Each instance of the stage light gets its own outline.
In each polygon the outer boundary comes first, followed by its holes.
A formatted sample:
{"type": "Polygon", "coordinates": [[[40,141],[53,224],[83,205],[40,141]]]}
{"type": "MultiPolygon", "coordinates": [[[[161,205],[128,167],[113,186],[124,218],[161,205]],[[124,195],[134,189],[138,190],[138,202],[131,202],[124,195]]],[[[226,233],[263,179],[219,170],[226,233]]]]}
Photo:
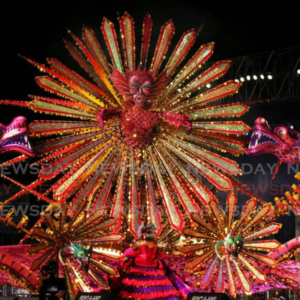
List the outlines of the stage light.
{"type": "Polygon", "coordinates": [[[210,86],[212,85],[208,83],[206,86],[208,88],[212,87],[210,86]]]}
{"type": "Polygon", "coordinates": [[[253,79],[256,80],[259,78],[255,75],[253,75],[253,79]]]}
{"type": "Polygon", "coordinates": [[[260,77],[262,79],[264,79],[265,78],[263,74],[261,74],[260,77]]]}
{"type": "Polygon", "coordinates": [[[244,77],[241,77],[240,80],[242,82],[246,81],[245,80],[244,77]]]}
{"type": "Polygon", "coordinates": [[[251,78],[248,74],[247,77],[246,77],[248,81],[252,79],[251,78]]]}
{"type": "Polygon", "coordinates": [[[270,80],[272,80],[273,76],[270,74],[266,77],[270,80]]]}

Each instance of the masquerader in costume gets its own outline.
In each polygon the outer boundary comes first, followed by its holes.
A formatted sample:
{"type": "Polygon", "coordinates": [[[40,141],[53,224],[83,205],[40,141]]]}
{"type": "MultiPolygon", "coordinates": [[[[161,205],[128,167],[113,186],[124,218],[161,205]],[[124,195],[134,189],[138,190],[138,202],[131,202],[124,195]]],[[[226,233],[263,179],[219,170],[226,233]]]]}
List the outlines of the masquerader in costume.
{"type": "Polygon", "coordinates": [[[175,300],[186,299],[188,294],[190,291],[189,287],[176,275],[167,267],[163,259],[165,253],[157,252],[157,242],[155,237],[156,229],[153,224],[149,223],[148,225],[141,225],[138,234],[138,239],[130,248],[125,251],[125,255],[128,259],[121,265],[122,279],[122,283],[120,295],[122,300],[133,299],[145,299],[168,300],[175,300]]]}

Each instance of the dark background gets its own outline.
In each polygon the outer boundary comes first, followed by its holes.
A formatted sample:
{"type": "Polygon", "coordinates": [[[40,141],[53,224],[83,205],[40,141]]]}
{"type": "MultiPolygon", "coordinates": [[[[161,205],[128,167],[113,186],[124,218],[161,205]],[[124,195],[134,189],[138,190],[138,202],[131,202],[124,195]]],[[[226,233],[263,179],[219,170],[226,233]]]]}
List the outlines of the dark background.
{"type": "MultiPolygon", "coordinates": [[[[117,20],[117,10],[121,15],[127,10],[135,20],[136,34],[136,43],[140,42],[142,20],[149,11],[154,21],[152,48],[155,43],[161,26],[172,17],[176,31],[170,50],[174,47],[183,32],[198,27],[204,23],[205,25],[198,38],[197,45],[213,41],[216,43],[214,55],[210,61],[222,60],[300,45],[299,38],[299,11],[293,1],[284,1],[280,6],[271,1],[132,1],[93,1],[83,0],[81,1],[1,1],[0,8],[0,66],[1,74],[0,99],[27,100],[27,94],[47,94],[35,85],[34,77],[40,75],[37,69],[18,56],[19,53],[44,64],[46,57],[56,57],[70,67],[80,72],[82,72],[64,48],[63,38],[70,39],[66,29],[71,29],[77,36],[81,36],[81,25],[85,24],[93,28],[98,36],[102,38],[100,30],[101,23],[104,16],[115,24],[117,20]]],[[[272,201],[274,197],[282,195],[295,180],[292,175],[296,172],[284,165],[271,186],[270,181],[272,175],[267,165],[276,163],[277,159],[269,154],[252,158],[245,156],[238,159],[246,173],[239,179],[250,185],[253,191],[268,201],[272,201]]],[[[299,114],[299,99],[282,103],[277,102],[256,106],[245,116],[244,121],[251,126],[257,116],[262,115],[268,120],[271,126],[279,124],[294,124],[296,130],[300,131],[299,114]]],[[[8,124],[16,115],[25,115],[29,121],[33,120],[34,114],[30,111],[21,110],[17,108],[0,106],[1,114],[1,123],[8,124]]],[[[294,224],[293,217],[283,219],[284,227],[281,231],[281,240],[288,240],[294,236],[294,224]]],[[[1,198],[7,198],[3,189],[1,198]]],[[[31,182],[31,177],[26,179],[31,182]]]]}

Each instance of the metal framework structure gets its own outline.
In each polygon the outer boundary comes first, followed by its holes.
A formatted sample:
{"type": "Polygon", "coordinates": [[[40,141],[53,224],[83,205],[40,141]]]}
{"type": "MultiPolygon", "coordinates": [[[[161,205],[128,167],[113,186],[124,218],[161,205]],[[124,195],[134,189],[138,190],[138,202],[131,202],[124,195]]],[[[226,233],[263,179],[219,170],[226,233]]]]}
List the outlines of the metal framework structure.
{"type": "Polygon", "coordinates": [[[286,100],[291,100],[300,97],[300,46],[268,52],[231,59],[232,63],[231,67],[224,77],[224,80],[234,79],[240,81],[244,79],[243,86],[239,89],[239,93],[233,96],[233,101],[242,101],[263,99],[286,100]]]}

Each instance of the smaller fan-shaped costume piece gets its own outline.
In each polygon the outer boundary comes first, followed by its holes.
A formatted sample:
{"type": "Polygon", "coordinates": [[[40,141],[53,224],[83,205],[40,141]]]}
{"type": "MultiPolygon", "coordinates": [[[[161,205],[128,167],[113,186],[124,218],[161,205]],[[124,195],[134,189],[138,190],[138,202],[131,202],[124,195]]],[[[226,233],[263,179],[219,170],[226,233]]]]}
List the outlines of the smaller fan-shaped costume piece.
{"type": "Polygon", "coordinates": [[[164,253],[158,251],[157,241],[153,237],[149,237],[153,235],[151,228],[153,229],[153,225],[149,225],[139,230],[139,237],[144,239],[140,239],[134,244],[133,248],[130,248],[125,251],[125,255],[127,258],[121,266],[122,286],[121,285],[120,299],[124,300],[133,299],[137,299],[176,300],[185,299],[190,291],[190,288],[174,273],[169,269],[164,260],[164,253]]]}
{"type": "Polygon", "coordinates": [[[247,294],[252,293],[252,280],[254,276],[258,282],[266,283],[266,277],[263,271],[264,266],[274,267],[276,263],[272,257],[261,253],[259,251],[266,252],[277,249],[281,244],[275,240],[257,240],[269,235],[277,233],[282,224],[271,222],[276,218],[275,209],[271,204],[265,204],[258,208],[256,199],[248,200],[239,218],[234,221],[237,199],[234,194],[230,194],[227,198],[227,214],[222,210],[217,201],[212,201],[202,215],[196,214],[192,214],[193,223],[183,231],[185,235],[191,237],[191,242],[196,242],[191,245],[183,247],[180,251],[189,256],[189,258],[185,268],[187,272],[191,272],[204,276],[199,276],[199,285],[203,289],[213,282],[215,291],[220,292],[228,291],[230,295],[235,296],[237,292],[242,291],[247,294]]]}
{"type": "Polygon", "coordinates": [[[55,204],[51,205],[47,208],[39,222],[28,233],[24,238],[34,238],[40,242],[29,247],[28,254],[39,254],[32,264],[31,270],[35,271],[50,260],[59,261],[62,263],[64,274],[67,284],[70,297],[73,300],[79,291],[86,292],[95,292],[109,289],[107,278],[112,277],[119,276],[117,268],[111,265],[112,261],[116,263],[123,259],[123,255],[120,251],[110,248],[114,243],[118,243],[125,237],[121,234],[112,234],[108,228],[113,226],[116,220],[107,217],[100,212],[96,212],[89,217],[84,213],[72,215],[66,203],[60,205],[55,204]]]}

